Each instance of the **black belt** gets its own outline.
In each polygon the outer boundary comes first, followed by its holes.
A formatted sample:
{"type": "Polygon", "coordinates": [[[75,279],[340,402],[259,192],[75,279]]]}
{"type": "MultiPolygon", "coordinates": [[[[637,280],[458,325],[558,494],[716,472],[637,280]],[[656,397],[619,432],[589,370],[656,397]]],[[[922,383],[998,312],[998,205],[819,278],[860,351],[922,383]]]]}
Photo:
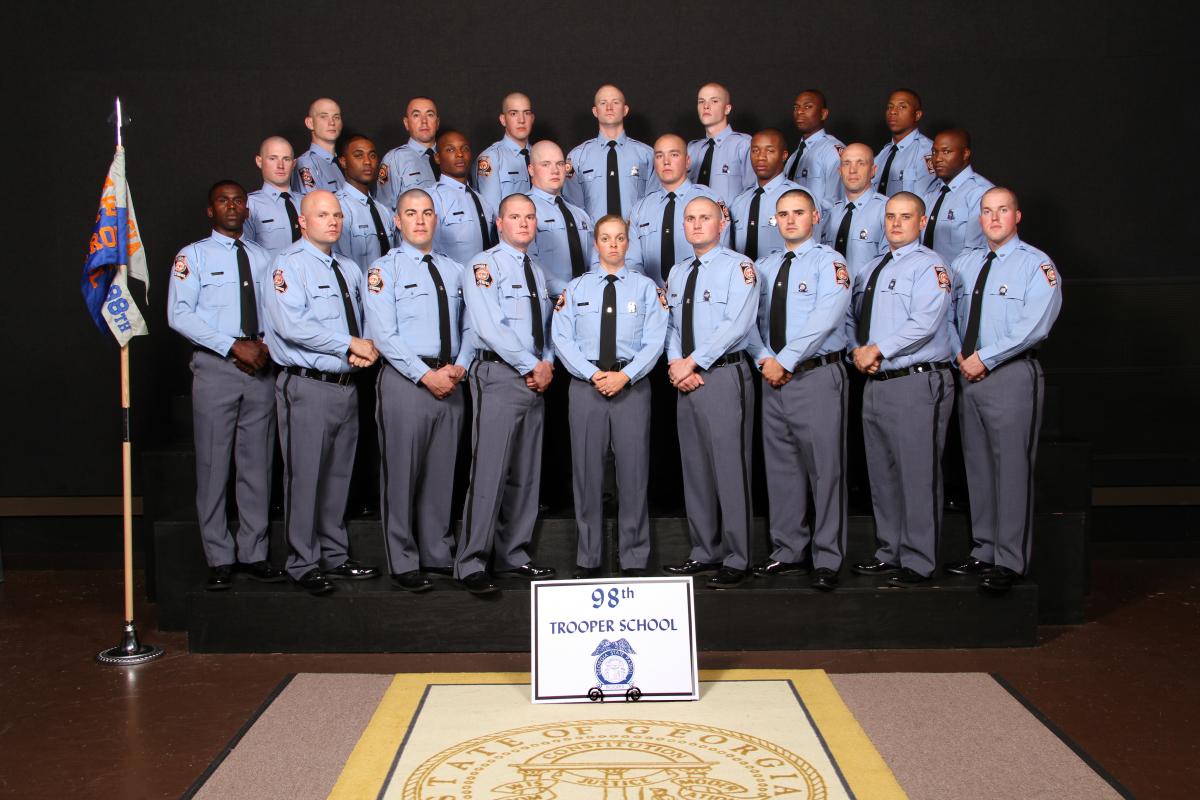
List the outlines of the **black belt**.
{"type": "Polygon", "coordinates": [[[794,373],[800,373],[812,370],[822,366],[839,362],[845,357],[845,350],[841,350],[824,355],[815,356],[797,364],[792,371],[794,373]]]}
{"type": "Polygon", "coordinates": [[[490,350],[479,350],[476,354],[477,360],[485,362],[502,363],[508,364],[500,355],[490,350]]]}
{"type": "Polygon", "coordinates": [[[888,380],[907,376],[912,374],[927,373],[939,370],[952,368],[950,362],[929,362],[925,363],[917,364],[905,368],[889,370],[881,370],[867,376],[875,380],[888,380]]]}
{"type": "MultiPolygon", "coordinates": [[[[631,363],[631,361],[625,360],[616,360],[610,370],[604,370],[605,371],[621,371],[631,363]]],[[[591,361],[591,363],[598,368],[603,370],[597,361],[591,361]]]]}
{"type": "Polygon", "coordinates": [[[353,380],[353,373],[334,373],[294,366],[289,366],[284,369],[288,374],[343,386],[350,384],[353,380]]]}
{"type": "Polygon", "coordinates": [[[439,358],[433,357],[427,357],[421,356],[420,359],[431,369],[436,370],[452,364],[454,362],[440,360],[439,358]]]}
{"type": "MultiPolygon", "coordinates": [[[[234,356],[230,355],[223,355],[209,348],[199,345],[194,345],[193,352],[204,352],[224,360],[233,360],[234,356]]],[[[234,338],[234,342],[261,341],[261,336],[252,337],[244,336],[234,338]]]]}
{"type": "Polygon", "coordinates": [[[744,351],[730,352],[716,360],[710,365],[709,370],[741,362],[745,359],[745,355],[744,351]]]}

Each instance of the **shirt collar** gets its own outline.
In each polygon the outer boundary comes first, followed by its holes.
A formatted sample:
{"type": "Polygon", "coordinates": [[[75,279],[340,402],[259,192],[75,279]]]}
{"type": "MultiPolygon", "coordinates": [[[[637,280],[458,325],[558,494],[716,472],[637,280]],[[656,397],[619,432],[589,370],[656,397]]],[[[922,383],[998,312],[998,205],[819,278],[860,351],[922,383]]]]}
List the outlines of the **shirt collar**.
{"type": "Polygon", "coordinates": [[[1017,235],[1014,235],[1011,239],[999,248],[995,250],[997,257],[1002,260],[1012,253],[1021,245],[1021,241],[1017,235]]]}
{"type": "MultiPolygon", "coordinates": [[[[398,249],[415,261],[420,262],[426,254],[422,252],[408,241],[402,239],[398,249]]],[[[430,254],[432,256],[432,250],[430,254]]]]}
{"type": "Polygon", "coordinates": [[[595,140],[600,146],[606,149],[609,141],[616,141],[618,146],[621,146],[625,145],[629,138],[626,132],[623,130],[616,138],[611,140],[605,135],[601,134],[596,137],[595,140]]]}
{"type": "Polygon", "coordinates": [[[502,138],[501,142],[515,153],[515,154],[520,155],[520,151],[523,147],[506,134],[502,138]]]}
{"type": "Polygon", "coordinates": [[[556,205],[557,199],[560,195],[553,195],[537,187],[532,187],[528,193],[531,197],[535,197],[544,201],[552,205],[556,205]]]}
{"type": "MultiPolygon", "coordinates": [[[[592,278],[600,284],[606,283],[606,279],[609,274],[602,265],[598,265],[596,268],[585,274],[592,278]]],[[[622,267],[614,274],[621,283],[630,275],[627,265],[622,265],[622,267]]]]}
{"type": "Polygon", "coordinates": [[[503,240],[501,240],[497,247],[515,259],[519,263],[523,262],[523,259],[527,256],[527,252],[522,252],[518,250],[510,244],[503,240]]]}
{"type": "Polygon", "coordinates": [[[920,235],[916,240],[901,247],[890,251],[893,257],[893,260],[897,260],[911,252],[921,245],[920,235]]]}
{"type": "Polygon", "coordinates": [[[787,180],[784,172],[781,172],[772,178],[765,184],[760,187],[755,188],[762,188],[765,193],[779,187],[787,180]]]}
{"type": "Polygon", "coordinates": [[[272,199],[274,200],[278,200],[283,192],[289,192],[289,196],[291,196],[290,189],[277,187],[265,181],[261,191],[272,199]]]}
{"type": "Polygon", "coordinates": [[[366,206],[369,202],[369,197],[347,181],[343,186],[341,192],[349,199],[353,200],[361,205],[366,206]]]}
{"type": "Polygon", "coordinates": [[[805,152],[807,152],[809,148],[817,144],[823,139],[829,137],[829,135],[825,129],[822,128],[807,137],[802,137],[802,139],[805,143],[805,152]]]}
{"type": "Polygon", "coordinates": [[[211,237],[213,241],[221,245],[228,250],[232,249],[234,246],[235,239],[213,230],[211,233],[211,237]]]}
{"type": "Polygon", "coordinates": [[[333,153],[327,151],[315,142],[310,144],[308,152],[320,158],[329,163],[334,162],[334,157],[333,153]]]}
{"type": "MultiPolygon", "coordinates": [[[[789,251],[794,253],[796,258],[798,258],[804,255],[813,249],[816,245],[815,238],[811,236],[794,249],[789,251]]],[[[786,249],[782,255],[786,255],[787,250],[786,249]]]]}
{"type": "Polygon", "coordinates": [[[706,137],[704,139],[711,138],[718,144],[720,144],[735,133],[728,121],[725,128],[718,134],[712,137],[706,137]]]}
{"type": "MultiPolygon", "coordinates": [[[[697,257],[701,260],[701,265],[708,265],[716,256],[720,252],[725,249],[719,244],[706,253],[697,257]]],[[[734,253],[734,255],[739,255],[741,254],[734,253]]]]}
{"type": "Polygon", "coordinates": [[[299,240],[300,246],[311,255],[319,260],[328,267],[332,264],[334,257],[332,253],[326,254],[318,248],[308,239],[303,237],[299,240]]]}
{"type": "Polygon", "coordinates": [[[921,136],[919,129],[914,128],[913,130],[899,141],[894,143],[900,150],[905,149],[908,145],[913,143],[917,138],[921,136]]]}
{"type": "Polygon", "coordinates": [[[966,182],[972,178],[975,174],[971,166],[967,165],[956,177],[946,184],[953,191],[961,187],[966,182]]]}
{"type": "Polygon", "coordinates": [[[468,188],[466,182],[461,182],[451,177],[444,173],[442,173],[438,180],[438,185],[443,185],[451,188],[455,188],[464,191],[468,188]]]}
{"type": "Polygon", "coordinates": [[[423,156],[425,156],[426,146],[422,145],[411,137],[404,145],[408,147],[417,153],[423,156]]]}

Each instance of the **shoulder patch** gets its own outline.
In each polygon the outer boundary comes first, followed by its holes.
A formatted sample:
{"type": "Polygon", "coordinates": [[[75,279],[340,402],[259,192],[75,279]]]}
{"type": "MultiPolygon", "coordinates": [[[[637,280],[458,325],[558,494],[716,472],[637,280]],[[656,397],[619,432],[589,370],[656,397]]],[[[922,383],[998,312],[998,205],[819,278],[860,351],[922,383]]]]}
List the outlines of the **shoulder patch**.
{"type": "Polygon", "coordinates": [[[173,273],[176,278],[180,280],[184,280],[190,275],[190,270],[186,256],[181,253],[176,256],[173,267],[173,273]]]}
{"type": "Polygon", "coordinates": [[[566,302],[566,290],[564,289],[560,294],[557,299],[554,306],[553,310],[557,313],[565,306],[566,302]]]}
{"type": "Polygon", "coordinates": [[[381,164],[378,171],[377,182],[380,184],[387,184],[389,177],[389,169],[387,164],[381,164]]]}
{"type": "Polygon", "coordinates": [[[567,158],[565,168],[565,175],[566,179],[570,179],[574,177],[575,173],[575,169],[573,164],[571,160],[567,158]]]}
{"type": "Polygon", "coordinates": [[[929,175],[936,175],[935,171],[933,167],[933,158],[931,153],[924,155],[924,159],[926,168],[929,175]]]}
{"type": "Polygon", "coordinates": [[[717,204],[725,221],[727,224],[731,222],[731,214],[729,209],[724,200],[717,200],[717,204]]]}
{"type": "Polygon", "coordinates": [[[381,274],[381,268],[377,267],[373,267],[368,270],[367,279],[367,288],[370,293],[377,294],[383,290],[384,286],[384,281],[381,274]]]}
{"type": "Polygon", "coordinates": [[[477,170],[479,175],[485,177],[490,177],[492,174],[492,166],[489,157],[481,155],[478,159],[477,164],[477,170]]]}
{"type": "Polygon", "coordinates": [[[835,273],[835,277],[837,284],[845,288],[849,289],[850,285],[850,278],[847,265],[835,260],[833,264],[835,273]]]}
{"type": "Polygon", "coordinates": [[[941,265],[935,265],[933,268],[937,278],[938,287],[945,291],[949,292],[951,288],[951,281],[947,269],[941,265]]]}
{"type": "Polygon", "coordinates": [[[834,147],[839,155],[842,154],[845,149],[845,145],[840,143],[834,143],[834,147]]]}
{"type": "Polygon", "coordinates": [[[483,288],[488,288],[493,284],[493,279],[490,273],[489,267],[487,263],[481,263],[473,265],[473,271],[476,285],[483,288]]]}
{"type": "Polygon", "coordinates": [[[754,267],[752,263],[748,261],[744,261],[740,266],[743,278],[745,284],[750,285],[755,285],[756,281],[756,275],[754,267]]]}
{"type": "Polygon", "coordinates": [[[668,303],[665,288],[656,288],[656,292],[658,300],[663,309],[666,310],[668,309],[668,303]]]}
{"type": "Polygon", "coordinates": [[[287,291],[288,287],[285,280],[283,268],[276,268],[273,273],[273,284],[276,291],[280,293],[284,293],[287,291]]]}
{"type": "Polygon", "coordinates": [[[1052,264],[1048,263],[1044,263],[1039,267],[1048,283],[1051,287],[1057,287],[1057,276],[1052,264]]]}
{"type": "Polygon", "coordinates": [[[302,184],[306,189],[312,189],[316,186],[310,168],[306,167],[299,167],[299,173],[302,184]]]}

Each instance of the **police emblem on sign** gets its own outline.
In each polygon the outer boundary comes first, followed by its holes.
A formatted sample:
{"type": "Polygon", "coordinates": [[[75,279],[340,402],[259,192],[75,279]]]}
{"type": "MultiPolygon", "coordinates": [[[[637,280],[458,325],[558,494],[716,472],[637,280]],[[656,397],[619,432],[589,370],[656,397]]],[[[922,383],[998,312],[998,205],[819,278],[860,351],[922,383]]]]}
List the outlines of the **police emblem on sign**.
{"type": "Polygon", "coordinates": [[[754,285],[756,282],[756,275],[753,264],[747,260],[746,262],[742,262],[741,267],[744,283],[748,285],[754,285]]]}
{"type": "Polygon", "coordinates": [[[301,167],[299,170],[300,178],[303,186],[307,189],[312,189],[316,186],[310,168],[306,167],[301,167]]]}
{"type": "Polygon", "coordinates": [[[384,282],[382,278],[380,268],[370,268],[367,275],[367,288],[370,293],[377,294],[381,292],[384,287],[384,282]]]}
{"type": "Polygon", "coordinates": [[[594,673],[602,688],[623,688],[631,685],[634,675],[634,662],[630,656],[637,654],[626,639],[622,638],[614,642],[603,638],[592,654],[595,658],[594,673]]]}
{"type": "Polygon", "coordinates": [[[281,293],[285,293],[288,289],[284,276],[284,271],[281,267],[273,271],[273,285],[277,292],[281,293]]]}
{"type": "Polygon", "coordinates": [[[938,286],[945,291],[949,292],[951,287],[951,281],[948,273],[945,267],[941,265],[935,265],[934,270],[937,277],[938,286]]]}
{"type": "Polygon", "coordinates": [[[189,276],[190,272],[186,255],[178,254],[174,262],[173,273],[177,279],[184,280],[189,276]]]}

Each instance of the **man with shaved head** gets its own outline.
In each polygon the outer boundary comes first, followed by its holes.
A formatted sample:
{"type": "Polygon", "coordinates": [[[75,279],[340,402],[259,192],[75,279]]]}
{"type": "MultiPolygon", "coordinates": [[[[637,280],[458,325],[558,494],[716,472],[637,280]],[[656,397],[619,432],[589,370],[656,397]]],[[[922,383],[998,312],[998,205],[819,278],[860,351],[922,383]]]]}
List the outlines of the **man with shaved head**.
{"type": "Polygon", "coordinates": [[[794,100],[792,109],[794,124],[802,137],[791,153],[784,171],[787,179],[807,186],[818,204],[826,208],[832,207],[842,193],[838,172],[843,143],[824,129],[829,113],[824,93],[816,89],[807,89],[798,93],[794,100]]]}
{"type": "Polygon", "coordinates": [[[471,147],[465,135],[457,130],[442,131],[436,142],[435,159],[441,171],[438,181],[430,190],[438,220],[433,242],[434,248],[445,253],[459,263],[467,264],[473,255],[489,248],[495,243],[494,221],[496,214],[491,204],[469,185],[468,179],[472,158],[471,147]]]}
{"type": "MultiPolygon", "coordinates": [[[[784,241],[778,230],[775,212],[777,200],[784,192],[796,189],[808,191],[807,187],[788,180],[782,172],[788,156],[788,150],[782,133],[776,129],[766,129],[754,134],[751,143],[751,164],[758,185],[739,194],[730,205],[731,220],[730,246],[748,257],[753,261],[784,248],[784,241]]],[[[824,207],[819,204],[819,211],[824,212],[824,207]]]]}
{"type": "Polygon", "coordinates": [[[262,173],[263,184],[261,189],[251,192],[248,196],[248,216],[245,223],[244,238],[248,241],[253,241],[268,251],[272,259],[286,247],[300,238],[301,234],[298,219],[298,202],[290,192],[290,180],[295,164],[293,148],[284,137],[272,136],[263,141],[255,158],[256,165],[262,173]]]}
{"type": "Polygon", "coordinates": [[[932,164],[937,179],[926,191],[924,198],[929,217],[922,240],[925,245],[937,251],[948,265],[965,249],[983,247],[986,242],[980,222],[980,202],[983,194],[994,185],[971,168],[971,140],[968,132],[959,127],[940,132],[933,141],[932,164]]]}
{"type": "Polygon", "coordinates": [[[497,209],[502,199],[513,193],[526,192],[531,188],[529,170],[530,160],[529,147],[534,118],[530,97],[520,92],[511,92],[503,98],[500,111],[499,122],[505,133],[501,140],[494,143],[483,151],[476,160],[473,184],[492,207],[497,209]]]}
{"type": "Polygon", "coordinates": [[[362,337],[364,272],[357,264],[332,250],[341,235],[343,213],[336,197],[329,191],[313,190],[302,200],[300,221],[303,237],[280,254],[272,266],[271,288],[265,291],[266,341],[273,359],[281,368],[274,387],[284,463],[285,533],[290,550],[285,570],[300,587],[313,594],[325,594],[334,588],[330,578],[356,580],[378,577],[378,570],[349,559],[349,543],[344,517],[359,432],[358,395],[352,372],[375,364],[379,354],[372,341],[362,337]]]}
{"type": "Polygon", "coordinates": [[[871,149],[863,143],[853,143],[843,148],[838,172],[841,190],[821,230],[821,243],[831,247],[845,258],[852,275],[856,274],[871,260],[881,255],[887,250],[888,244],[884,231],[884,216],[887,197],[873,190],[873,180],[876,170],[871,149]]]}
{"type": "Polygon", "coordinates": [[[754,186],[754,174],[750,164],[750,136],[733,130],[727,120],[732,109],[729,91],[718,83],[709,83],[701,87],[697,95],[697,114],[705,132],[705,137],[688,143],[688,155],[691,161],[689,176],[694,183],[711,187],[726,205],[743,191],[754,186]]]}
{"type": "Polygon", "coordinates": [[[335,147],[343,128],[343,121],[340,107],[334,100],[327,98],[318,98],[311,103],[304,121],[311,134],[310,148],[297,159],[291,183],[293,193],[299,197],[317,189],[335,192],[344,184],[343,177],[335,162],[335,147]]]}
{"type": "Polygon", "coordinates": [[[878,168],[875,179],[875,186],[882,195],[891,196],[900,191],[908,191],[920,195],[934,176],[930,156],[932,142],[919,131],[918,125],[923,116],[922,104],[919,95],[911,89],[899,88],[890,93],[885,110],[885,123],[891,135],[891,139],[876,155],[875,162],[878,168]]]}
{"type": "Polygon", "coordinates": [[[654,185],[654,152],[649,146],[628,136],[624,128],[624,120],[629,111],[623,92],[615,85],[607,84],[596,90],[592,112],[599,124],[599,135],[575,147],[567,156],[568,174],[563,194],[573,203],[584,208],[593,221],[611,213],[628,220],[632,208],[654,185]]]}
{"type": "Polygon", "coordinates": [[[594,248],[590,217],[584,209],[565,200],[562,193],[567,177],[567,163],[559,146],[551,141],[544,140],[536,143],[531,150],[529,172],[532,186],[527,195],[533,200],[537,214],[537,235],[529,247],[530,255],[542,265],[552,297],[557,297],[571,280],[591,270],[594,248]]]}
{"type": "Polygon", "coordinates": [[[435,160],[435,144],[440,123],[437,107],[433,100],[427,97],[419,96],[411,99],[407,104],[403,124],[410,137],[405,144],[389,150],[383,158],[374,195],[388,210],[389,216],[395,212],[398,197],[406,190],[417,187],[430,188],[437,180],[440,172],[435,160]]]}

